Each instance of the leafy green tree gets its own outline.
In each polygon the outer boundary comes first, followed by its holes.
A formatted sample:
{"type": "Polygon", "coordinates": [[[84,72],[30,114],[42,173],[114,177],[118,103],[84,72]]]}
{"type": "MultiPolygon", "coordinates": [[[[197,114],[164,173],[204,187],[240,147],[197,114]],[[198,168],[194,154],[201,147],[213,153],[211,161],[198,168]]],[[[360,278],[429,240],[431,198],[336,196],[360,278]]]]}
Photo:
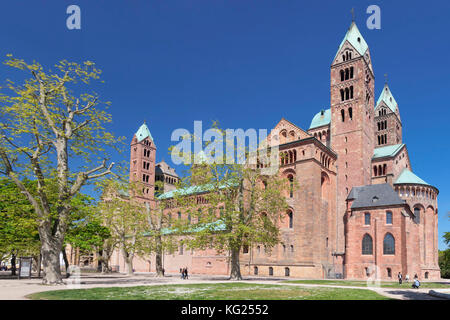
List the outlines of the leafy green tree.
{"type": "MultiPolygon", "coordinates": [[[[15,258],[20,255],[37,257],[39,254],[40,243],[36,216],[32,207],[24,195],[18,190],[17,186],[8,179],[2,178],[0,182],[0,255],[5,258],[8,257],[12,259],[12,274],[15,275],[15,258]]],[[[31,188],[33,184],[29,181],[23,181],[23,183],[31,188]]]]}
{"type": "MultiPolygon", "coordinates": [[[[450,232],[445,232],[443,237],[444,239],[444,243],[449,247],[445,250],[439,251],[439,264],[441,271],[441,277],[444,278],[450,278],[450,232]]],[[[450,218],[450,214],[449,212],[449,216],[450,218]]]]}
{"type": "Polygon", "coordinates": [[[102,196],[102,200],[99,204],[99,209],[102,225],[110,230],[110,243],[121,251],[127,266],[127,271],[128,275],[133,275],[133,260],[136,255],[144,256],[148,250],[148,240],[145,233],[149,230],[149,226],[146,211],[143,203],[138,202],[135,197],[130,196],[135,189],[131,188],[132,184],[124,183],[116,179],[107,179],[103,182],[104,190],[102,196]]]}
{"type": "Polygon", "coordinates": [[[104,126],[111,121],[111,116],[104,110],[108,103],[100,101],[96,93],[88,90],[91,85],[99,81],[101,72],[91,60],[80,64],[63,60],[56,64],[53,70],[44,70],[43,66],[37,62],[29,63],[9,55],[4,64],[19,72],[18,77],[23,76],[20,85],[8,79],[5,86],[8,92],[0,94],[0,172],[14,182],[32,206],[37,217],[44,273],[43,284],[62,284],[59,257],[73,210],[72,200],[80,191],[83,185],[100,177],[110,174],[114,163],[107,164],[108,158],[106,147],[115,148],[122,139],[115,138],[104,126]],[[36,193],[28,187],[21,180],[26,177],[36,181],[36,193]],[[56,181],[56,191],[48,184],[49,180],[56,181]],[[58,201],[50,201],[54,195],[58,201]]]}
{"type": "MultiPolygon", "coordinates": [[[[279,222],[283,219],[288,207],[286,197],[289,186],[286,180],[278,176],[278,170],[271,170],[277,174],[268,174],[269,171],[246,162],[243,164],[227,161],[225,154],[215,154],[211,152],[209,159],[205,154],[192,156],[194,162],[180,188],[174,194],[173,198],[165,200],[167,207],[176,207],[192,218],[174,226],[182,236],[183,240],[189,247],[204,249],[209,247],[214,248],[219,252],[229,252],[231,268],[230,273],[230,280],[241,280],[240,255],[241,249],[257,244],[262,244],[269,250],[280,241],[279,236],[279,222]]],[[[222,130],[215,123],[213,127],[221,141],[227,141],[226,131],[222,130]]],[[[244,152],[247,157],[252,154],[246,148],[244,152]]],[[[172,149],[178,155],[180,150],[172,149]]]]}
{"type": "MultiPolygon", "coordinates": [[[[165,211],[167,204],[161,201],[157,201],[154,206],[154,208],[150,208],[150,204],[146,203],[145,208],[146,217],[148,222],[148,228],[145,234],[146,238],[144,249],[144,254],[148,256],[154,254],[155,258],[156,277],[163,277],[164,275],[162,259],[164,250],[173,251],[176,245],[174,236],[173,238],[172,216],[165,211]]],[[[163,182],[157,181],[155,184],[159,190],[163,190],[163,182]]],[[[141,188],[137,189],[141,191],[141,188]]]]}
{"type": "Polygon", "coordinates": [[[101,221],[97,215],[95,215],[97,207],[91,207],[90,216],[85,216],[81,219],[73,222],[69,228],[66,237],[66,242],[70,244],[74,248],[79,248],[80,251],[86,253],[96,252],[98,257],[99,264],[101,264],[103,273],[104,271],[109,269],[107,265],[103,269],[103,264],[108,262],[103,260],[103,248],[106,242],[111,236],[110,229],[103,225],[101,221]]]}

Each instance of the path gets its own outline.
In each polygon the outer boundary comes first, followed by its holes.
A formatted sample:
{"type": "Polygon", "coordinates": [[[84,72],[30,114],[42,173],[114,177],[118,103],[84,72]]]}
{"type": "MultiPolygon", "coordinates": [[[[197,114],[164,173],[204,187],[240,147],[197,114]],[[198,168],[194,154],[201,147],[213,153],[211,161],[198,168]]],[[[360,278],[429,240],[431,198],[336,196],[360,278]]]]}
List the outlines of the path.
{"type": "MultiPolygon", "coordinates": [[[[180,284],[209,283],[218,283],[229,282],[226,276],[217,276],[191,275],[189,280],[181,280],[178,275],[169,275],[163,278],[158,278],[153,275],[147,274],[139,274],[130,277],[123,274],[112,274],[108,275],[92,274],[83,274],[81,277],[79,287],[85,289],[99,287],[125,287],[145,285],[180,284]]],[[[380,294],[391,298],[403,300],[440,300],[440,298],[429,295],[428,293],[430,289],[401,289],[377,288],[350,286],[343,286],[320,284],[281,283],[284,278],[276,278],[246,277],[245,283],[268,284],[290,286],[317,287],[326,287],[352,289],[372,290],[380,294]]],[[[0,300],[22,300],[27,299],[26,296],[33,293],[54,290],[58,290],[69,289],[67,279],[64,280],[67,285],[55,286],[45,286],[41,284],[41,279],[23,279],[19,280],[13,279],[0,279],[0,300]]]]}

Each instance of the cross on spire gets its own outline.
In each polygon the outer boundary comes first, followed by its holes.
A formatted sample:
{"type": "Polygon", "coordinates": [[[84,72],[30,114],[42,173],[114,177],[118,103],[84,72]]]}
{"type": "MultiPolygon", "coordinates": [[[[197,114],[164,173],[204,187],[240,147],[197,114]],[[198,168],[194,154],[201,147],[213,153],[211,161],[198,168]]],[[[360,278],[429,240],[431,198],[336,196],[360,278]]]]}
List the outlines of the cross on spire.
{"type": "Polygon", "coordinates": [[[354,8],[351,9],[352,18],[352,22],[356,21],[355,20],[355,15],[354,8]]]}
{"type": "Polygon", "coordinates": [[[386,73],[384,74],[385,80],[385,84],[389,83],[388,82],[388,74],[386,73]]]}

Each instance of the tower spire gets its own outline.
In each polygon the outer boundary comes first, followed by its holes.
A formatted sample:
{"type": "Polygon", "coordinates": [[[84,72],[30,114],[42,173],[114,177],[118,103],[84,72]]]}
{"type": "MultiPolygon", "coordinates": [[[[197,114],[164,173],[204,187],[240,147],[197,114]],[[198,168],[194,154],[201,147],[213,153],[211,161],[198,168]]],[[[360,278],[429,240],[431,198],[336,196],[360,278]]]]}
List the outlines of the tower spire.
{"type": "Polygon", "coordinates": [[[387,86],[388,82],[388,74],[386,73],[384,75],[385,79],[385,83],[387,86]]]}
{"type": "Polygon", "coordinates": [[[352,18],[352,22],[355,22],[355,15],[354,8],[351,9],[352,18]]]}

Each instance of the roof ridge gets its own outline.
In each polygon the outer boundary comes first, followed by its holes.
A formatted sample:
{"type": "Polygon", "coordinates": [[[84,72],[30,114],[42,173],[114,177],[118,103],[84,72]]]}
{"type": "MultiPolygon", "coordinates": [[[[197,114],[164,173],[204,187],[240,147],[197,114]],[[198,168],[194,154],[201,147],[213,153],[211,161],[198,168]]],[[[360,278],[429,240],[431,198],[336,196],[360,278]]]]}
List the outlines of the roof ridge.
{"type": "Polygon", "coordinates": [[[377,109],[379,105],[383,102],[395,113],[398,107],[398,104],[393,95],[388,84],[386,82],[383,87],[383,89],[379,97],[375,106],[375,109],[377,109]]]}

